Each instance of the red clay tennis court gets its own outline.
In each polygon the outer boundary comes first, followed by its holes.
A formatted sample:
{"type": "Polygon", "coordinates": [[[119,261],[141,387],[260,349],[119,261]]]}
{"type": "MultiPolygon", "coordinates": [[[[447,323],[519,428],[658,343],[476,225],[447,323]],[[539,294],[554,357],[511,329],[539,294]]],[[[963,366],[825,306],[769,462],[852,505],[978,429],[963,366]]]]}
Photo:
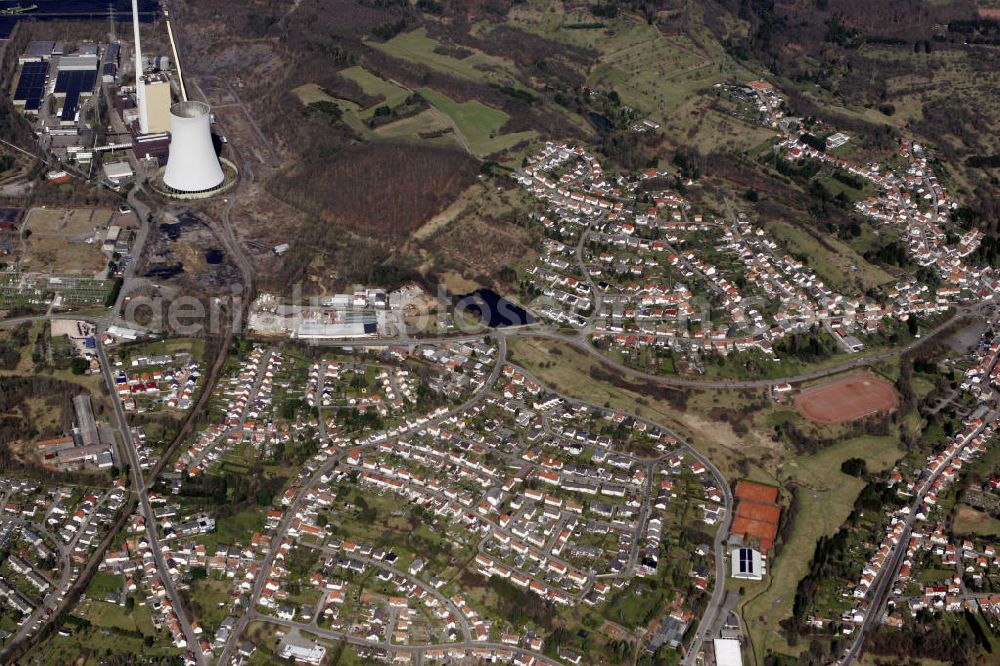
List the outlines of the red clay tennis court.
{"type": "Polygon", "coordinates": [[[779,488],[742,480],[737,483],[734,494],[738,499],[745,499],[768,504],[776,504],[779,488]]]}
{"type": "Polygon", "coordinates": [[[736,486],[735,495],[739,500],[731,529],[733,534],[739,534],[746,538],[758,541],[761,549],[766,553],[772,549],[777,532],[781,509],[776,503],[778,491],[777,487],[767,486],[742,479],[736,486]]]}
{"type": "Polygon", "coordinates": [[[897,405],[898,396],[893,386],[888,382],[870,375],[856,375],[804,390],[795,397],[795,406],[799,414],[812,421],[825,424],[837,424],[856,420],[875,413],[889,410],[897,405]]]}

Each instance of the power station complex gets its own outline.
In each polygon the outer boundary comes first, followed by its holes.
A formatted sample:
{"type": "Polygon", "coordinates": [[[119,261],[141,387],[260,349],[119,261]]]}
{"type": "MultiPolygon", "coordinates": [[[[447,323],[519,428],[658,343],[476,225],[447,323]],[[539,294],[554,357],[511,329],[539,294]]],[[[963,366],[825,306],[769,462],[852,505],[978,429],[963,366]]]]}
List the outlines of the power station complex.
{"type": "MultiPolygon", "coordinates": [[[[223,165],[216,152],[211,130],[212,116],[210,106],[204,102],[187,100],[184,85],[179,86],[181,101],[172,104],[171,83],[164,74],[146,74],[144,70],[140,37],[137,0],[132,0],[134,38],[135,42],[136,98],[139,132],[136,141],[141,142],[146,138],[164,134],[169,131],[169,151],[166,167],[161,171],[163,188],[155,188],[168,195],[189,198],[211,195],[224,189],[227,181],[223,165]]],[[[226,162],[227,167],[235,171],[235,167],[226,162]]]]}

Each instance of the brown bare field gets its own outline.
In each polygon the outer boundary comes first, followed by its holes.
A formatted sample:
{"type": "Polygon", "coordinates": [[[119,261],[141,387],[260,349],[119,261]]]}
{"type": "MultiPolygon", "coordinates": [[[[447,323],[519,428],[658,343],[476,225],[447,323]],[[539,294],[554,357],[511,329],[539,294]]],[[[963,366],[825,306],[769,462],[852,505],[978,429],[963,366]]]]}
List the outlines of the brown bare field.
{"type": "Polygon", "coordinates": [[[837,424],[856,420],[875,413],[892,409],[898,403],[898,396],[893,386],[884,380],[868,375],[857,375],[833,381],[801,392],[795,398],[796,409],[801,416],[815,422],[827,424],[837,424]]]}
{"type": "MultiPolygon", "coordinates": [[[[261,142],[259,137],[247,121],[246,116],[242,109],[236,106],[216,108],[214,112],[220,124],[224,129],[225,133],[232,137],[236,137],[233,143],[237,142],[246,157],[252,157],[261,165],[269,164],[270,152],[267,146],[261,142]]],[[[224,151],[223,156],[227,156],[224,151]]]]}
{"type": "MultiPolygon", "coordinates": [[[[306,216],[299,210],[267,195],[262,184],[256,181],[247,185],[245,193],[232,208],[231,217],[238,237],[257,268],[268,274],[272,273],[280,262],[272,250],[274,246],[294,239],[294,231],[304,224],[306,216]]],[[[216,220],[221,217],[223,208],[221,204],[215,212],[216,220]]]]}
{"type": "Polygon", "coordinates": [[[959,504],[957,508],[953,524],[953,528],[956,533],[965,535],[972,534],[987,536],[995,536],[1000,535],[1000,521],[986,513],[964,504],[959,504]]]}
{"type": "Polygon", "coordinates": [[[31,271],[51,271],[55,273],[75,275],[94,276],[103,270],[106,264],[106,258],[100,250],[100,246],[95,243],[70,242],[67,238],[60,236],[43,236],[33,235],[25,241],[26,250],[21,262],[22,268],[31,271]]]}
{"type": "Polygon", "coordinates": [[[98,227],[106,226],[114,214],[113,210],[105,208],[76,208],[72,209],[56,208],[49,209],[35,208],[30,211],[26,217],[25,226],[34,234],[50,235],[77,236],[88,234],[98,227]]]}
{"type": "Polygon", "coordinates": [[[447,120],[436,109],[427,109],[415,115],[398,120],[380,127],[374,131],[374,135],[381,139],[407,140],[412,141],[418,140],[433,145],[439,145],[449,147],[459,147],[458,141],[447,120]]]}
{"type": "Polygon", "coordinates": [[[466,190],[450,205],[414,231],[411,237],[415,240],[423,240],[431,237],[452,223],[464,213],[484,191],[483,186],[477,183],[472,185],[466,190]]]}
{"type": "Polygon", "coordinates": [[[502,267],[517,267],[531,260],[535,252],[530,231],[514,222],[517,210],[523,210],[519,192],[515,190],[499,191],[476,183],[463,192],[452,205],[413,233],[406,250],[417,250],[427,261],[427,269],[436,273],[443,280],[450,274],[452,283],[456,274],[466,280],[482,285],[496,279],[502,267]]]}
{"type": "Polygon", "coordinates": [[[65,235],[79,235],[86,234],[92,231],[97,227],[102,227],[107,225],[110,221],[115,211],[109,209],[96,208],[94,209],[73,209],[70,213],[62,230],[65,235]]]}
{"type": "Polygon", "coordinates": [[[440,282],[445,285],[449,293],[456,294],[463,294],[468,293],[484,286],[477,281],[465,278],[460,273],[453,271],[445,271],[439,275],[440,282]]]}
{"type": "Polygon", "coordinates": [[[430,245],[432,253],[446,262],[460,267],[459,272],[464,276],[469,276],[475,281],[481,275],[495,276],[502,267],[515,265],[524,260],[532,250],[530,236],[524,229],[504,222],[472,216],[460,218],[459,224],[453,224],[436,236],[430,245]]]}
{"type": "Polygon", "coordinates": [[[63,222],[67,212],[65,209],[44,209],[36,208],[29,211],[25,219],[25,228],[35,234],[55,234],[61,231],[63,222]]]}
{"type": "Polygon", "coordinates": [[[308,105],[317,102],[323,101],[336,102],[336,99],[326,93],[320,85],[313,83],[307,83],[295,88],[291,91],[304,105],[308,105]]]}

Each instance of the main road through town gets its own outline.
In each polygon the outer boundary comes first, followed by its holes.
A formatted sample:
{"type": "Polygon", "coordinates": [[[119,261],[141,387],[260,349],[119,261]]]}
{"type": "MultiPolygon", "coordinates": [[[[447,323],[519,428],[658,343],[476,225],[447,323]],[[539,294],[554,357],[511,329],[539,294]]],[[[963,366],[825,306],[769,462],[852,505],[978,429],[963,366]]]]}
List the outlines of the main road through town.
{"type": "Polygon", "coordinates": [[[171,576],[160,546],[156,519],[148,498],[148,487],[145,481],[134,439],[125,416],[121,401],[117,396],[117,389],[104,346],[98,335],[96,347],[105,382],[109,388],[122,441],[122,447],[129,464],[129,471],[132,478],[133,491],[137,494],[138,505],[144,521],[149,546],[154,558],[158,577],[163,585],[185,637],[188,647],[193,653],[197,662],[205,664],[205,658],[179,594],[171,576]]]}

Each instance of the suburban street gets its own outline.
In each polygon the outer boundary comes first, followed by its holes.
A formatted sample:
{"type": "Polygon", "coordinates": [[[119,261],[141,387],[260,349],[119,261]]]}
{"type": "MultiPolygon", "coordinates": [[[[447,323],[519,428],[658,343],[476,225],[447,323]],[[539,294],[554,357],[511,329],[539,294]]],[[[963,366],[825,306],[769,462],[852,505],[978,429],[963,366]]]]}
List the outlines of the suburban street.
{"type": "MultiPolygon", "coordinates": [[[[921,479],[913,494],[906,517],[902,534],[892,550],[886,564],[882,567],[870,593],[871,597],[862,622],[856,633],[854,640],[839,662],[845,666],[854,663],[860,656],[866,637],[880,622],[885,604],[898,578],[899,573],[916,520],[917,510],[924,501],[927,494],[950,463],[961,453],[962,449],[958,447],[938,468],[936,472],[921,479]]],[[[980,424],[966,441],[980,434],[996,415],[991,412],[980,424]]],[[[987,374],[992,372],[998,361],[994,359],[987,369],[987,374]]]]}
{"type": "MultiPolygon", "coordinates": [[[[157,528],[158,523],[148,499],[148,489],[143,474],[134,440],[123,410],[121,400],[112,398],[112,402],[114,406],[119,435],[122,440],[122,447],[127,457],[133,490],[137,495],[139,509],[144,520],[149,547],[155,560],[159,578],[165,589],[188,643],[188,648],[193,652],[198,663],[204,665],[205,659],[181,598],[171,577],[159,543],[157,528]]],[[[104,377],[112,396],[118,394],[104,346],[98,338],[97,350],[104,377]]]]}

